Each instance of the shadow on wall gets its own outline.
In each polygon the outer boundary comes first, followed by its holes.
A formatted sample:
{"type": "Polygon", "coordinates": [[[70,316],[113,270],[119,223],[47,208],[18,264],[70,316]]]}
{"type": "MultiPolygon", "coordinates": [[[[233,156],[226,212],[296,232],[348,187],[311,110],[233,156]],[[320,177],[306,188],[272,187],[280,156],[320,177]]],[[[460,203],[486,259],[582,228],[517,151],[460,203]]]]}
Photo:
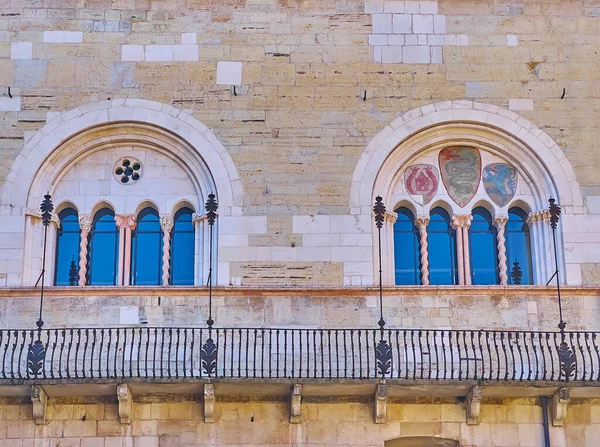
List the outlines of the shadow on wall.
{"type": "Polygon", "coordinates": [[[424,436],[416,436],[414,437],[403,437],[385,441],[385,447],[459,447],[459,441],[443,438],[424,436]]]}

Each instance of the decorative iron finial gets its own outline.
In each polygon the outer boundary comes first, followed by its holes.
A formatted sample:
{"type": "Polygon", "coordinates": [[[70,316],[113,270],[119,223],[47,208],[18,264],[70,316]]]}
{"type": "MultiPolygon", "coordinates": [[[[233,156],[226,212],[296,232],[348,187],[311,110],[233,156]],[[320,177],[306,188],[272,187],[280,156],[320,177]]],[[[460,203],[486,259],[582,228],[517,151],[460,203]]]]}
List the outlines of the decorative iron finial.
{"type": "Polygon", "coordinates": [[[511,275],[513,282],[514,285],[521,285],[522,283],[522,279],[523,273],[518,261],[513,262],[513,267],[511,271],[511,275]]]}
{"type": "Polygon", "coordinates": [[[40,206],[40,210],[42,211],[42,216],[41,214],[43,225],[47,227],[50,223],[54,207],[49,194],[46,194],[40,206]]]}
{"type": "Polygon", "coordinates": [[[378,230],[378,247],[379,269],[379,293],[380,317],[378,324],[380,331],[380,339],[375,349],[376,364],[378,373],[383,378],[391,372],[392,360],[392,348],[384,338],[384,328],[386,323],[383,317],[382,288],[382,259],[381,236],[381,231],[385,218],[386,209],[381,197],[377,195],[373,208],[375,223],[378,230]]]}
{"type": "Polygon", "coordinates": [[[373,209],[375,216],[375,222],[378,229],[381,230],[385,217],[386,208],[382,201],[382,197],[378,196],[376,198],[376,202],[373,208],[373,209]]]}
{"type": "Polygon", "coordinates": [[[551,229],[556,230],[558,222],[559,222],[561,211],[561,207],[555,203],[555,199],[550,197],[549,201],[550,223],[551,229]]]}
{"type": "Polygon", "coordinates": [[[69,286],[73,286],[77,285],[78,281],[78,273],[76,264],[74,259],[71,260],[69,271],[69,286]]]}
{"type": "Polygon", "coordinates": [[[215,220],[217,216],[218,204],[216,200],[215,199],[215,195],[211,193],[211,194],[208,195],[208,199],[205,205],[205,209],[207,212],[207,216],[208,224],[212,226],[215,222],[215,220]]]}

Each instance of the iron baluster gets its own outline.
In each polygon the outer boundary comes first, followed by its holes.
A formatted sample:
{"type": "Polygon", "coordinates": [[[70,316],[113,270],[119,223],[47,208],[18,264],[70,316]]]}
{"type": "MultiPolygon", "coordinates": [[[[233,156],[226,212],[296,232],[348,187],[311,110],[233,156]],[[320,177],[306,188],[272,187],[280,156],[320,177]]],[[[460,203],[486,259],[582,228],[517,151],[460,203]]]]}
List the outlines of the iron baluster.
{"type": "MultiPolygon", "coordinates": [[[[592,381],[593,379],[594,371],[594,367],[592,358],[592,354],[590,346],[590,340],[589,333],[586,332],[584,335],[585,344],[589,359],[590,359],[590,367],[589,380],[592,381]]],[[[586,376],[584,372],[584,381],[586,376]]],[[[584,371],[585,369],[585,361],[584,363],[584,371]]]]}
{"type": "MultiPolygon", "coordinates": [[[[519,342],[519,338],[520,334],[518,331],[515,335],[516,347],[519,356],[520,366],[520,370],[519,381],[523,381],[524,367],[522,352],[521,346],[519,342]]],[[[516,366],[515,368],[515,380],[516,378],[516,366]]]]}
{"type": "MultiPolygon", "coordinates": [[[[295,331],[293,328],[291,331],[291,378],[295,378],[295,369],[296,365],[295,354],[296,350],[295,349],[295,331]]],[[[301,354],[300,356],[300,363],[301,361],[301,354]]]]}
{"type": "Polygon", "coordinates": [[[246,347],[245,352],[246,362],[245,360],[246,369],[245,367],[246,373],[246,378],[249,377],[248,374],[249,367],[248,363],[249,343],[249,331],[250,330],[246,329],[246,347]]]}
{"type": "Polygon", "coordinates": [[[339,347],[338,336],[338,331],[336,328],[335,333],[335,341],[336,361],[336,377],[339,378],[340,376],[340,366],[339,362],[340,360],[338,348],[339,347]]]}
{"type": "Polygon", "coordinates": [[[354,342],[354,337],[353,330],[350,330],[350,340],[351,346],[352,370],[352,378],[355,378],[355,361],[354,342]]]}
{"type": "Polygon", "coordinates": [[[358,345],[359,363],[359,378],[363,379],[363,371],[362,352],[361,331],[357,330],[358,345]]]}
{"type": "Polygon", "coordinates": [[[313,347],[313,354],[314,358],[313,363],[313,378],[317,378],[317,357],[318,359],[317,352],[316,335],[316,331],[312,331],[313,347]]]}
{"type": "MultiPolygon", "coordinates": [[[[525,332],[524,331],[523,336],[525,351],[527,355],[527,360],[528,370],[527,381],[531,380],[532,369],[531,362],[531,358],[530,354],[529,345],[527,342],[527,333],[525,332]]],[[[532,345],[533,347],[533,342],[532,345]]]]}
{"type": "MultiPolygon", "coordinates": [[[[595,379],[596,381],[600,381],[600,349],[597,344],[596,341],[597,336],[595,332],[592,335],[592,342],[596,356],[597,363],[598,367],[597,370],[598,374],[595,379]]],[[[592,358],[591,361],[593,362],[592,358]]]]}
{"type": "Polygon", "coordinates": [[[288,332],[285,328],[283,333],[284,335],[284,366],[283,377],[287,378],[289,377],[287,373],[287,344],[288,332]]]}
{"type": "MultiPolygon", "coordinates": [[[[110,374],[109,370],[110,358],[111,349],[112,335],[112,329],[109,328],[108,333],[108,346],[107,353],[108,353],[107,357],[106,368],[106,372],[107,378],[109,378],[114,377],[110,374]]],[[[61,358],[62,356],[62,349],[61,351],[61,358]]]]}

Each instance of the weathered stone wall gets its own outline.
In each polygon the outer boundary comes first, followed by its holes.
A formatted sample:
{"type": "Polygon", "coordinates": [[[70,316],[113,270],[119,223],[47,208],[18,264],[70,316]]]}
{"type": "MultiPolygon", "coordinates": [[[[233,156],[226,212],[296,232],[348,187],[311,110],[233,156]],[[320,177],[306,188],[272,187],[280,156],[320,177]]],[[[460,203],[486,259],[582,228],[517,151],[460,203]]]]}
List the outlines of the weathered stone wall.
{"type": "MultiPolygon", "coordinates": [[[[259,231],[242,234],[221,251],[221,284],[280,283],[368,285],[373,283],[372,242],[361,222],[349,207],[352,176],[369,141],[397,117],[414,108],[449,100],[471,100],[503,108],[508,120],[528,119],[557,143],[576,173],[569,181],[581,186],[584,202],[566,210],[564,239],[566,275],[570,284],[598,284],[600,185],[594,170],[600,159],[596,131],[598,66],[597,39],[600,24],[598,7],[590,0],[506,2],[494,0],[464,1],[349,1],[319,0],[308,4],[298,1],[152,1],[66,0],[53,2],[1,0],[0,9],[0,183],[4,182],[31,133],[62,111],[107,98],[143,98],[183,109],[212,129],[235,163],[243,193],[240,213],[261,218],[259,231]],[[324,215],[314,228],[327,234],[327,244],[312,237],[307,222],[315,215],[324,215]]],[[[11,252],[0,260],[0,284],[21,285],[22,241],[14,237],[24,225],[20,204],[2,203],[2,215],[16,218],[2,223],[1,245],[11,252]]]]}
{"type": "MultiPolygon", "coordinates": [[[[500,288],[492,291],[444,288],[439,290],[387,291],[383,299],[385,320],[389,328],[511,329],[554,331],[559,320],[557,299],[553,293],[536,291],[518,293],[500,288]]],[[[356,328],[375,328],[379,315],[379,299],[374,289],[327,292],[307,289],[289,293],[281,289],[266,293],[249,289],[231,289],[224,294],[216,290],[213,299],[213,316],[218,327],[356,328]]],[[[73,293],[50,292],[45,295],[44,320],[48,328],[137,325],[144,321],[150,326],[203,326],[208,316],[208,295],[189,288],[185,293],[169,290],[146,293],[130,288],[125,295],[109,289],[101,293],[84,296],[73,293]]],[[[0,295],[0,328],[33,328],[39,312],[39,298],[33,290],[25,295],[15,291],[0,295]]],[[[563,294],[563,314],[569,330],[597,330],[600,324],[598,295],[587,291],[582,294],[572,290],[563,294]]]]}
{"type": "MultiPolygon", "coordinates": [[[[215,424],[203,423],[202,402],[191,396],[179,396],[168,401],[163,398],[140,396],[133,404],[131,425],[123,425],[118,422],[118,407],[116,403],[99,398],[57,398],[49,400],[47,414],[50,421],[47,425],[36,426],[32,418],[32,404],[15,399],[5,398],[0,402],[0,445],[6,447],[35,445],[73,447],[158,447],[220,445],[281,447],[286,446],[384,446],[384,441],[402,436],[442,436],[460,441],[462,447],[533,447],[543,446],[542,408],[535,398],[486,400],[481,407],[480,425],[469,426],[465,422],[465,411],[457,401],[424,399],[420,404],[413,401],[388,404],[388,419],[386,425],[374,425],[373,420],[373,404],[345,402],[329,403],[303,403],[300,424],[289,424],[289,402],[215,402],[215,424]]],[[[600,417],[600,402],[593,399],[571,400],[567,421],[564,427],[550,427],[551,446],[593,447],[597,445],[600,417]]]]}

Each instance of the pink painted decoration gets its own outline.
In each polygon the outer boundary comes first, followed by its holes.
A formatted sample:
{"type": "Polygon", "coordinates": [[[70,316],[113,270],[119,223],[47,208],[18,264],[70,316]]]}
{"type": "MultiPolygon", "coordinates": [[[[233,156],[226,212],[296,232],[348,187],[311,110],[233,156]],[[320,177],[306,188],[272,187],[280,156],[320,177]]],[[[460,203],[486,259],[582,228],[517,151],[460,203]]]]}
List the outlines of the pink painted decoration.
{"type": "Polygon", "coordinates": [[[423,204],[427,204],[431,201],[437,192],[439,183],[439,173],[437,168],[433,165],[421,164],[416,164],[408,167],[405,172],[405,185],[407,190],[411,195],[423,197],[423,204]]]}

